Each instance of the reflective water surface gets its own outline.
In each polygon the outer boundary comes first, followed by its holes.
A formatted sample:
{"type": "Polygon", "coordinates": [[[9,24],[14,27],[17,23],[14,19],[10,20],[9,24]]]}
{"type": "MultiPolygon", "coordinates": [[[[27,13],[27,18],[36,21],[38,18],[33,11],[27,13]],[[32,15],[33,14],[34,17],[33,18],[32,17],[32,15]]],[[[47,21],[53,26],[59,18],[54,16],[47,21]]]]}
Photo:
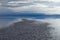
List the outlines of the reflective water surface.
{"type": "Polygon", "coordinates": [[[19,19],[0,19],[0,25],[1,25],[0,28],[0,40],[60,40],[60,19],[54,19],[50,18],[52,19],[21,19],[23,20],[19,19]],[[8,25],[9,23],[10,25],[6,27],[6,25],[8,25]],[[2,26],[1,24],[2,23],[2,26]]]}

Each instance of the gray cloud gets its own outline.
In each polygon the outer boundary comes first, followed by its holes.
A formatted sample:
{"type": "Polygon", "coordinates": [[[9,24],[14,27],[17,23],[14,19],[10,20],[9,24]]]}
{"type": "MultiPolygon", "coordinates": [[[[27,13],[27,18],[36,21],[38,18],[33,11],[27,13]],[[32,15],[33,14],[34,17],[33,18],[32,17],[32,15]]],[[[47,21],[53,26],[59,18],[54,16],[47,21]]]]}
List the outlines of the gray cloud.
{"type": "MultiPolygon", "coordinates": [[[[10,2],[10,1],[30,1],[30,0],[0,0],[0,2],[10,2]]],[[[32,1],[32,0],[31,1],[32,1]]]]}
{"type": "Polygon", "coordinates": [[[0,1],[1,5],[1,6],[6,7],[17,7],[26,6],[33,5],[37,3],[43,4],[47,5],[46,4],[54,3],[53,2],[45,1],[39,0],[41,1],[37,0],[33,1],[35,0],[8,0],[4,1],[5,0],[0,0],[1,2],[0,1]],[[22,1],[22,3],[18,3],[20,1],[22,1]],[[7,2],[12,2],[13,1],[13,3],[9,3],[7,2]],[[28,3],[23,3],[26,2],[28,3]],[[16,1],[17,3],[15,3],[16,1]]]}
{"type": "Polygon", "coordinates": [[[4,13],[3,14],[9,13],[13,12],[12,13],[14,12],[12,10],[5,7],[0,7],[0,14],[4,13]]]}
{"type": "Polygon", "coordinates": [[[7,7],[20,7],[25,6],[34,5],[31,3],[22,3],[14,4],[14,3],[9,5],[7,4],[2,5],[0,6],[7,7]]]}
{"type": "Polygon", "coordinates": [[[5,8],[8,9],[8,7],[10,11],[10,9],[16,12],[22,12],[20,11],[25,12],[40,12],[38,13],[43,12],[41,13],[45,12],[43,13],[49,13],[47,14],[51,13],[50,14],[54,13],[52,14],[59,13],[60,13],[60,11],[58,7],[55,7],[50,4],[53,4],[54,6],[54,2],[53,1],[41,0],[0,0],[0,6],[5,8]]]}

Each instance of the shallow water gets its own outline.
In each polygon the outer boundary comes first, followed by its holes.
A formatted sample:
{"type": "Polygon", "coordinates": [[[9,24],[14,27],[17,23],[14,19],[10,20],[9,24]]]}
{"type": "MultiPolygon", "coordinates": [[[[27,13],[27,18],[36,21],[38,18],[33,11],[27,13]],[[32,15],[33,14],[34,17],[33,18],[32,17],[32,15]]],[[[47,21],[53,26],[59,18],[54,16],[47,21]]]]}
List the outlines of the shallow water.
{"type": "MultiPolygon", "coordinates": [[[[50,29],[48,29],[50,33],[49,37],[50,36],[53,37],[48,39],[51,40],[60,40],[60,19],[55,19],[52,18],[48,19],[34,19],[32,20],[36,20],[40,22],[40,21],[44,23],[46,22],[51,24],[47,27],[53,28],[49,30],[50,29]]],[[[13,20],[15,22],[16,21],[17,22],[21,19],[17,19],[13,18],[15,19],[0,19],[0,26],[3,26],[3,25],[6,26],[8,24],[13,23],[13,20]],[[2,22],[2,25],[1,24],[2,22]]],[[[28,19],[31,20],[33,19],[28,19]]],[[[0,28],[1,28],[2,27],[0,27],[0,28]]],[[[24,30],[25,30],[25,29],[24,28],[24,30]]]]}
{"type": "Polygon", "coordinates": [[[48,22],[52,25],[48,25],[53,28],[55,29],[51,30],[50,31],[53,38],[51,39],[53,40],[60,40],[60,19],[46,19],[42,21],[48,22]]]}

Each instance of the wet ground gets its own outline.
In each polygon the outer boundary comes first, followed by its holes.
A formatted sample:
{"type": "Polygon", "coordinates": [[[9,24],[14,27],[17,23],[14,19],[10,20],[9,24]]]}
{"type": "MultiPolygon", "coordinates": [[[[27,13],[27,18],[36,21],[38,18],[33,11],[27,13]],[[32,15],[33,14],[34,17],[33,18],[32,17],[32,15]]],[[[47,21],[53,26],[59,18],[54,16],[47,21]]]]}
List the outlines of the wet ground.
{"type": "Polygon", "coordinates": [[[54,30],[54,28],[48,27],[49,23],[42,23],[42,22],[38,24],[37,23],[37,22],[30,20],[26,20],[24,19],[23,21],[15,23],[6,28],[0,29],[0,40],[55,40],[52,35],[53,33],[54,32],[50,30],[54,30]]]}

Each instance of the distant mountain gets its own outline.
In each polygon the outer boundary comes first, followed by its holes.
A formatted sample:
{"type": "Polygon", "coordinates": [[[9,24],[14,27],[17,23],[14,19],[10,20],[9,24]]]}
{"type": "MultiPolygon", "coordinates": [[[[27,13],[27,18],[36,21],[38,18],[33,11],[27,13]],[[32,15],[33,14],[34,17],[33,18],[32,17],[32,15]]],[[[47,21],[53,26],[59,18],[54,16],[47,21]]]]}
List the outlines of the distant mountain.
{"type": "Polygon", "coordinates": [[[0,15],[1,19],[3,17],[10,17],[8,18],[12,17],[10,18],[15,17],[29,17],[32,18],[30,17],[39,18],[43,18],[41,19],[46,18],[60,18],[60,15],[58,14],[49,15],[42,13],[23,13],[15,12],[17,13],[11,12],[7,13],[4,13],[6,14],[2,13],[0,15]]]}
{"type": "Polygon", "coordinates": [[[30,18],[34,17],[35,18],[45,18],[45,14],[35,13],[9,13],[5,14],[0,14],[1,19],[3,17],[4,18],[8,17],[9,19],[10,17],[13,18],[18,17],[16,18],[21,17],[30,18]]]}
{"type": "Polygon", "coordinates": [[[50,32],[50,28],[48,27],[49,23],[45,23],[34,20],[22,19],[22,21],[16,22],[12,24],[8,27],[0,29],[0,40],[47,40],[52,38],[50,35],[49,30],[50,32]]]}

